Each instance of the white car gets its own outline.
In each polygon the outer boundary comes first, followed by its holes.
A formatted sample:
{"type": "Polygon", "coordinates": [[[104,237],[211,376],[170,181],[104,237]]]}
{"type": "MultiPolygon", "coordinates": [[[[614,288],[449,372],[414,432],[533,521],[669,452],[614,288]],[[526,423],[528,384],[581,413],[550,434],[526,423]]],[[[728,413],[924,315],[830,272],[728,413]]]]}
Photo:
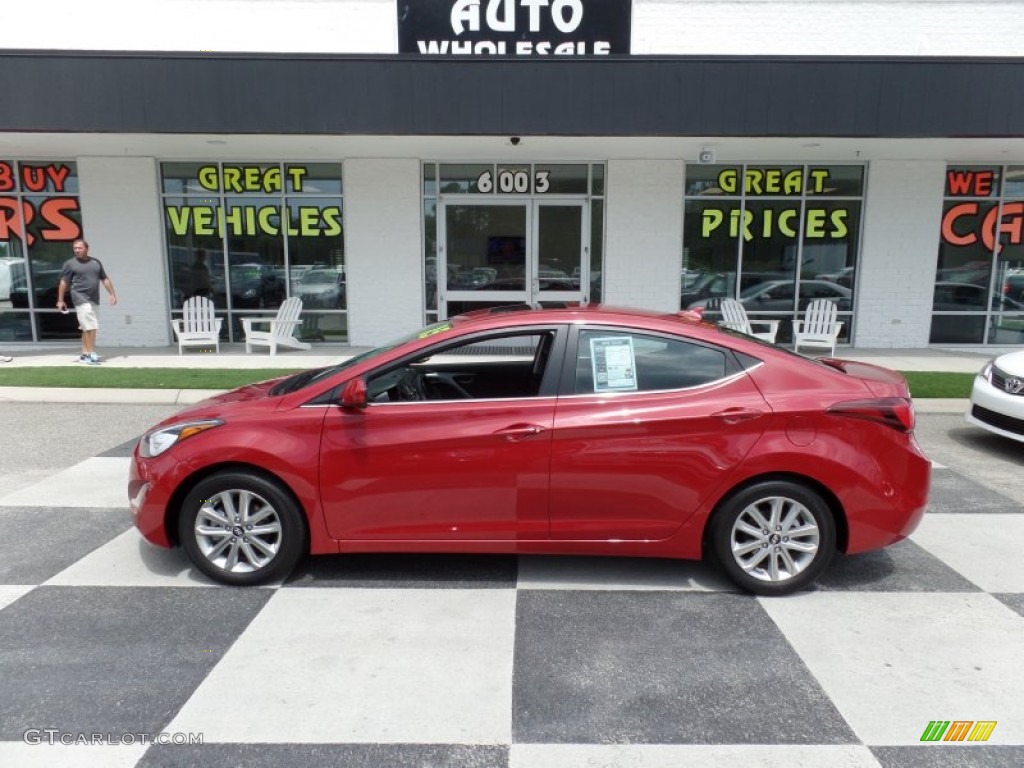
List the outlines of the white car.
{"type": "Polygon", "coordinates": [[[312,269],[305,272],[300,281],[293,286],[293,294],[301,298],[306,306],[311,307],[337,309],[345,308],[345,283],[343,275],[335,268],[328,269],[312,269]]]}
{"type": "Polygon", "coordinates": [[[19,258],[7,257],[2,257],[0,260],[0,301],[9,301],[12,289],[20,287],[24,288],[25,281],[24,260],[19,258]]]}
{"type": "Polygon", "coordinates": [[[966,416],[968,422],[1009,439],[1024,442],[1024,350],[1003,355],[987,363],[974,380],[970,401],[970,408],[966,416]]]}

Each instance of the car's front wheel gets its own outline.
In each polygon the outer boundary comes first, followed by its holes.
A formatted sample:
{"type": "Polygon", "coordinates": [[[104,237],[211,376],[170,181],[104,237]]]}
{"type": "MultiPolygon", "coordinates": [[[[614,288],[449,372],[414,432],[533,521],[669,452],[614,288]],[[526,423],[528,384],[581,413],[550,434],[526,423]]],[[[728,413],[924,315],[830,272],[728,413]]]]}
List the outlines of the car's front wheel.
{"type": "Polygon", "coordinates": [[[254,473],[232,471],[215,474],[199,482],[185,498],[179,518],[179,537],[183,547],[196,568],[216,581],[231,585],[256,585],[287,576],[305,552],[307,538],[304,516],[290,494],[276,482],[254,473]]]}
{"type": "Polygon", "coordinates": [[[711,545],[716,558],[729,577],[744,590],[761,595],[782,595],[796,591],[812,583],[823,571],[831,559],[835,549],[835,524],[829,507],[819,494],[802,485],[787,481],[765,481],[746,488],[726,501],[716,512],[711,531],[711,545]]]}

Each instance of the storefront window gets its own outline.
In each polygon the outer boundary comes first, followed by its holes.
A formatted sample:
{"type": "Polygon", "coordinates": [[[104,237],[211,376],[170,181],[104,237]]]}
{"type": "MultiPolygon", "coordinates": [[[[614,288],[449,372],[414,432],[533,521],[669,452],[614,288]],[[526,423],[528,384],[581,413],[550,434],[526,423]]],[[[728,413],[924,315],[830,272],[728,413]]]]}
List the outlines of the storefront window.
{"type": "Polygon", "coordinates": [[[851,338],[854,289],[863,196],[863,166],[739,165],[693,165],[686,168],[684,211],[684,239],[680,294],[680,309],[702,307],[712,322],[720,317],[718,306],[723,297],[741,300],[752,319],[780,319],[779,342],[788,342],[792,336],[792,322],[800,317],[811,299],[828,298],[836,303],[844,323],[842,341],[851,338]]]}
{"type": "Polygon", "coordinates": [[[272,315],[286,297],[297,296],[303,300],[303,324],[300,336],[308,341],[343,341],[347,339],[347,286],[345,272],[341,165],[337,163],[162,163],[162,182],[172,309],[180,310],[184,301],[195,295],[209,296],[228,319],[223,332],[228,340],[243,340],[241,317],[261,314],[272,315]]]}
{"type": "Polygon", "coordinates": [[[39,341],[77,338],[80,334],[75,315],[62,315],[56,311],[57,288],[63,263],[73,257],[72,242],[82,236],[82,223],[76,163],[61,161],[17,161],[0,159],[0,341],[39,341]]]}
{"type": "Polygon", "coordinates": [[[1024,166],[948,166],[934,291],[930,342],[937,344],[1024,344],[1024,190],[1024,166]]]}

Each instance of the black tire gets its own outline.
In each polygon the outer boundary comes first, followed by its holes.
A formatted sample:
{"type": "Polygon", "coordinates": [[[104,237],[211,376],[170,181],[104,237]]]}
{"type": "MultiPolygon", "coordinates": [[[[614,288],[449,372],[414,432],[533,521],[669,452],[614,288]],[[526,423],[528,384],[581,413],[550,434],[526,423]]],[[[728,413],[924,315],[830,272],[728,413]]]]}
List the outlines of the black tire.
{"type": "Polygon", "coordinates": [[[808,586],[824,571],[834,554],[836,542],[835,523],[830,509],[820,495],[805,486],[787,481],[764,481],[748,487],[724,501],[716,511],[712,522],[710,546],[716,560],[732,581],[744,590],[759,595],[777,596],[792,593],[808,586]]]}
{"type": "Polygon", "coordinates": [[[278,483],[257,474],[240,471],[228,471],[212,475],[198,483],[187,496],[181,508],[178,523],[179,540],[196,569],[220,583],[237,586],[259,585],[287,576],[306,552],[308,535],[304,515],[290,494],[278,483]]]}

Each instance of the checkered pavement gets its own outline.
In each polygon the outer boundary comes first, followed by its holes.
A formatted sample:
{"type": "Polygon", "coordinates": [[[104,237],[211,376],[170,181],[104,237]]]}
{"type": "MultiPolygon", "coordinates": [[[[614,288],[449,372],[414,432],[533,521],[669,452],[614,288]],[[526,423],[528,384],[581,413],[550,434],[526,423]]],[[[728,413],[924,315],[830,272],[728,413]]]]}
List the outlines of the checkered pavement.
{"type": "Polygon", "coordinates": [[[124,497],[130,443],[0,497],[0,766],[450,766],[700,768],[707,766],[885,768],[1024,765],[1024,575],[1020,555],[1024,532],[1024,501],[999,494],[948,468],[936,468],[930,512],[913,538],[881,552],[837,560],[816,591],[767,600],[737,593],[715,571],[701,564],[658,560],[599,558],[372,555],[310,558],[283,584],[247,590],[215,586],[190,569],[182,553],[149,547],[132,528],[124,497]],[[920,743],[921,735],[931,720],[997,721],[987,743],[920,743]],[[143,734],[161,734],[172,744],[144,745],[143,734]],[[181,744],[192,734],[201,734],[202,744],[181,744]]]}

